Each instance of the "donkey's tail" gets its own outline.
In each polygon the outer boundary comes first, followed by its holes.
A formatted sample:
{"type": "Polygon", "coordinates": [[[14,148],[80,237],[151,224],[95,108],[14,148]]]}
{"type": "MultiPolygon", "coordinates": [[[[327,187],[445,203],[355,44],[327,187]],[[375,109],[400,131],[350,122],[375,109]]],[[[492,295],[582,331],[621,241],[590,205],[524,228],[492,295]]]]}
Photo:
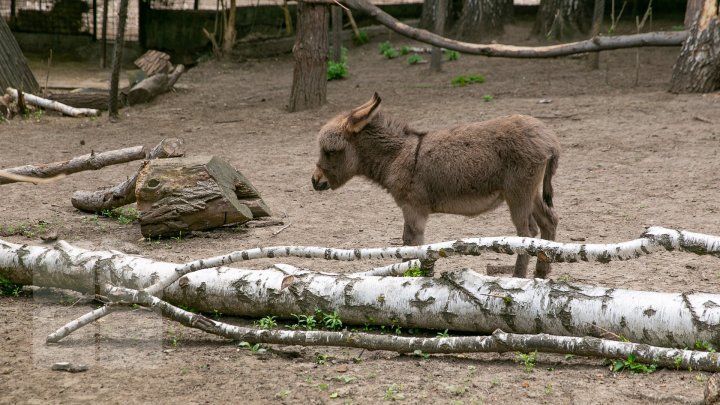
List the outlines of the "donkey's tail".
{"type": "Polygon", "coordinates": [[[559,154],[557,150],[553,150],[552,154],[546,163],[546,167],[543,182],[543,200],[548,207],[553,207],[553,190],[551,180],[557,169],[558,163],[559,154]]]}

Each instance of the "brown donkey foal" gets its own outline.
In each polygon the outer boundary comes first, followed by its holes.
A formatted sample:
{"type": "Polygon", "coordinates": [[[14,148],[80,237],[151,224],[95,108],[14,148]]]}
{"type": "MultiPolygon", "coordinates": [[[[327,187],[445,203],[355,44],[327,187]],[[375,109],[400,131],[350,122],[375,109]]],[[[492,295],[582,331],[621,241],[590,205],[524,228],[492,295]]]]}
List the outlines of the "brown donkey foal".
{"type": "MultiPolygon", "coordinates": [[[[518,236],[536,237],[539,228],[542,239],[554,240],[558,220],[553,211],[551,179],[557,168],[560,146],[553,132],[536,119],[528,116],[516,115],[468,124],[432,132],[424,132],[411,129],[406,122],[394,118],[379,110],[380,98],[376,92],[371,100],[350,112],[338,115],[323,126],[318,135],[320,156],[311,180],[315,190],[337,189],[356,175],[362,175],[376,182],[388,191],[402,210],[404,220],[403,243],[407,245],[422,245],[427,217],[432,213],[446,213],[474,216],[498,207],[503,201],[507,202],[518,236]]],[[[526,277],[529,256],[521,253],[516,260],[513,277],[526,277]]],[[[537,261],[535,277],[545,278],[551,269],[549,263],[537,261]]]]}

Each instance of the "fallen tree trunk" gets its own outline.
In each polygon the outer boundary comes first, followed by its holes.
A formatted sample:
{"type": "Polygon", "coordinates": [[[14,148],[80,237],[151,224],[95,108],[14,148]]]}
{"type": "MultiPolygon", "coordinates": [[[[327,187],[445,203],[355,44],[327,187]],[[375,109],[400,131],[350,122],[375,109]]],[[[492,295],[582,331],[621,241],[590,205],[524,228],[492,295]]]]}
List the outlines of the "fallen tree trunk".
{"type": "MultiPolygon", "coordinates": [[[[103,188],[93,192],[89,191],[77,191],[73,193],[71,200],[72,205],[79,210],[90,212],[99,212],[116,208],[132,203],[136,201],[135,191],[136,183],[139,173],[146,166],[147,162],[146,160],[135,174],[121,183],[113,187],[103,188]]],[[[176,138],[167,138],[150,151],[147,157],[147,160],[168,158],[185,156],[184,140],[176,138]]]]}
{"type": "Polygon", "coordinates": [[[128,105],[133,105],[148,102],[158,95],[169,92],[185,70],[184,65],[178,65],[171,74],[162,73],[158,73],[143,80],[131,88],[127,94],[126,101],[128,105]]]}
{"type": "MultiPolygon", "coordinates": [[[[24,92],[23,95],[26,102],[30,104],[50,110],[58,111],[69,116],[76,117],[97,116],[101,113],[96,109],[76,108],[51,100],[40,97],[24,92]]],[[[18,100],[19,95],[17,90],[9,87],[5,91],[12,96],[14,100],[18,100]]]]}
{"type": "Polygon", "coordinates": [[[624,361],[630,357],[635,362],[670,368],[691,370],[720,371],[720,358],[715,353],[662,347],[590,337],[571,337],[542,334],[509,334],[497,329],[489,336],[435,337],[404,337],[391,335],[350,332],[279,330],[261,330],[228,324],[186,311],[156,297],[137,290],[111,287],[104,292],[114,301],[67,324],[47,337],[47,342],[56,343],[74,331],[102,317],[118,307],[116,303],[139,304],[158,309],[159,313],[186,326],[231,339],[253,343],[262,343],[292,345],[350,347],[371,350],[384,350],[402,353],[418,353],[424,355],[432,353],[505,352],[535,352],[568,354],[599,357],[624,361]]]}
{"type": "MultiPolygon", "coordinates": [[[[52,94],[48,96],[48,99],[72,106],[78,108],[87,108],[99,110],[107,110],[109,102],[109,91],[100,89],[85,89],[78,91],[52,94]]],[[[119,100],[119,105],[123,105],[125,101],[119,100]]],[[[122,99],[124,96],[121,94],[118,96],[122,99]]]]}
{"type": "MultiPolygon", "coordinates": [[[[66,161],[50,163],[42,165],[26,165],[8,169],[4,169],[5,172],[22,176],[36,178],[50,178],[61,174],[65,175],[88,170],[96,170],[106,166],[124,163],[145,158],[145,149],[142,145],[133,147],[98,153],[92,152],[66,161]]],[[[19,181],[0,176],[0,185],[19,181]]]]}
{"type": "MultiPolygon", "coordinates": [[[[545,333],[562,336],[604,335],[608,332],[623,336],[631,341],[667,347],[693,346],[697,339],[720,345],[720,295],[701,293],[662,293],[586,286],[542,280],[488,277],[469,270],[445,273],[441,278],[413,277],[381,277],[329,274],[297,269],[286,265],[264,270],[251,270],[221,267],[197,271],[184,275],[183,267],[107,251],[90,252],[61,242],[54,247],[23,246],[2,242],[0,246],[0,275],[13,282],[94,293],[106,284],[142,289],[173,283],[162,290],[163,298],[173,304],[189,306],[207,312],[217,311],[230,315],[261,317],[269,314],[288,319],[294,314],[312,314],[317,309],[327,312],[337,311],[346,324],[394,325],[403,327],[490,333],[497,329],[515,333],[545,333]]],[[[701,253],[720,248],[716,236],[702,249],[692,241],[684,243],[686,233],[656,234],[660,246],[701,253]]]]}
{"type": "Polygon", "coordinates": [[[688,36],[688,31],[676,32],[657,32],[641,34],[616,36],[609,37],[597,36],[589,40],[563,44],[535,47],[527,47],[497,44],[476,44],[457,41],[446,38],[421,29],[417,29],[400,22],[366,0],[341,0],[346,6],[368,14],[373,18],[390,29],[406,37],[428,44],[469,54],[475,54],[494,57],[523,58],[546,58],[564,56],[580,53],[646,46],[680,46],[688,36]]]}

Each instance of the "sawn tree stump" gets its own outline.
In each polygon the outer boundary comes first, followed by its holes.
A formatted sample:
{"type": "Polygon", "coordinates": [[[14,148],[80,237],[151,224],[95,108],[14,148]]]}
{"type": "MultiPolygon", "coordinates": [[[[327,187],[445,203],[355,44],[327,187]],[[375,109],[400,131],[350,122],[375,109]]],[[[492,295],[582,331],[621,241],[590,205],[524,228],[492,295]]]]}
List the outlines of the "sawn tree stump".
{"type": "Polygon", "coordinates": [[[213,156],[200,156],[191,158],[175,158],[150,161],[141,171],[138,177],[136,189],[137,206],[140,213],[139,220],[144,237],[177,236],[193,231],[210,229],[226,225],[243,223],[253,218],[272,215],[270,211],[255,188],[242,174],[220,158],[213,156]]]}

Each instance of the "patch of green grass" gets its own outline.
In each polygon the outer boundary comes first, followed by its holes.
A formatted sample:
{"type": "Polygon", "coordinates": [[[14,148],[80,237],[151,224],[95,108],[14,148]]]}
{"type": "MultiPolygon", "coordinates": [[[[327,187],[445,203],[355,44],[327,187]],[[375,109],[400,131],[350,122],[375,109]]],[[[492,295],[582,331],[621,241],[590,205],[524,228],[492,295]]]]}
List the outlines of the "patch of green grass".
{"type": "Polygon", "coordinates": [[[685,29],[684,25],[673,25],[671,28],[672,31],[681,31],[685,30],[685,29]]]}
{"type": "Polygon", "coordinates": [[[45,115],[45,111],[41,109],[38,109],[34,111],[29,111],[22,115],[25,120],[34,120],[37,122],[39,122],[41,118],[45,115]]]}
{"type": "Polygon", "coordinates": [[[448,50],[446,56],[447,54],[447,60],[450,61],[455,61],[459,59],[460,55],[460,53],[456,51],[450,50],[448,50]]]}
{"type": "Polygon", "coordinates": [[[130,224],[138,220],[139,214],[138,209],[131,207],[120,207],[110,210],[107,209],[100,212],[100,216],[116,220],[122,225],[130,224]]]}
{"type": "Polygon", "coordinates": [[[485,94],[484,96],[483,94],[483,99],[485,102],[489,102],[493,100],[493,96],[489,94],[485,94]]]}
{"type": "Polygon", "coordinates": [[[0,296],[19,297],[22,291],[23,285],[21,284],[14,283],[0,275],[0,296]]]}
{"type": "Polygon", "coordinates": [[[716,350],[711,343],[701,340],[696,340],[695,343],[695,349],[709,352],[713,353],[717,351],[716,350]]]}
{"type": "Polygon", "coordinates": [[[627,359],[623,360],[617,360],[612,363],[611,368],[612,372],[620,372],[624,370],[628,370],[634,373],[643,373],[648,374],[656,371],[657,365],[653,364],[648,365],[637,362],[635,354],[630,354],[627,359]]]}
{"type": "Polygon", "coordinates": [[[410,55],[407,59],[407,63],[410,65],[415,65],[420,63],[424,63],[425,61],[420,55],[414,54],[412,55],[410,55]]]}
{"type": "Polygon", "coordinates": [[[533,371],[535,367],[537,359],[537,351],[532,352],[527,354],[519,352],[517,353],[516,362],[521,364],[525,367],[525,371],[529,373],[533,371]]]}
{"type": "Polygon", "coordinates": [[[353,42],[356,46],[360,46],[368,43],[369,42],[369,38],[366,32],[362,30],[360,30],[357,36],[353,36],[353,42]]]}
{"type": "Polygon", "coordinates": [[[400,53],[400,55],[408,55],[410,52],[410,48],[407,46],[402,46],[399,51],[400,53]]]}
{"type": "Polygon", "coordinates": [[[48,223],[42,220],[38,221],[38,223],[33,225],[22,223],[11,225],[0,225],[0,236],[23,236],[28,238],[32,238],[38,235],[44,234],[47,231],[48,223]]]}
{"type": "Polygon", "coordinates": [[[456,87],[462,87],[466,86],[470,84],[483,83],[485,82],[485,77],[482,75],[458,75],[451,80],[451,84],[456,87]]]}
{"type": "Polygon", "coordinates": [[[316,355],[316,361],[315,359],[316,364],[320,365],[324,365],[325,364],[331,359],[332,359],[332,356],[326,354],[322,354],[320,353],[316,355]]]}

